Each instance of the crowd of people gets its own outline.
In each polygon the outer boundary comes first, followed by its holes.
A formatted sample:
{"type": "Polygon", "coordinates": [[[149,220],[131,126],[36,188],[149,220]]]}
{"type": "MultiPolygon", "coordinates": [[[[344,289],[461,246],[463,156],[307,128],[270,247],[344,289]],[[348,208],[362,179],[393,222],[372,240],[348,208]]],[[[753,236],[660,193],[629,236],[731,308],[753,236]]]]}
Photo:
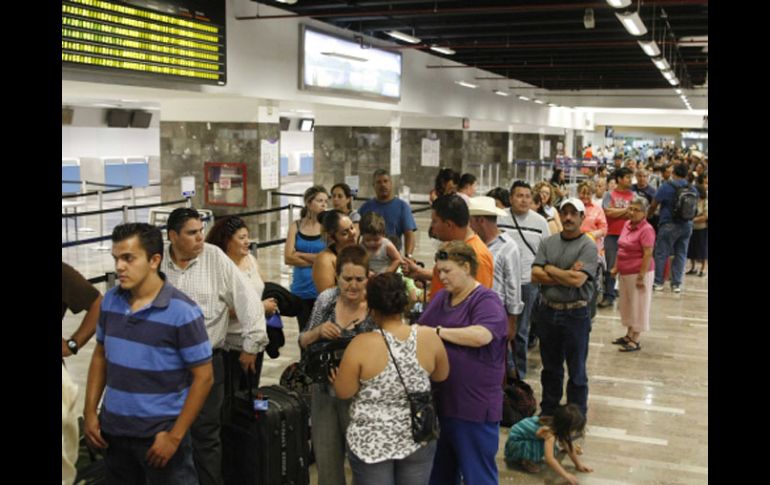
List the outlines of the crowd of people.
{"type": "MultiPolygon", "coordinates": [[[[649,330],[651,297],[669,277],[672,292],[681,293],[687,257],[693,262],[689,274],[705,275],[708,243],[708,160],[663,152],[643,162],[616,156],[612,165],[599,167],[575,188],[566,184],[562,169],[532,186],[521,179],[477,197],[476,177],[444,168],[437,174],[431,200],[430,236],[441,242],[428,268],[414,259],[417,226],[409,204],[396,197],[391,177],[384,169],[373,172],[374,197],[354,211],[350,186],[337,183],[330,192],[318,184],[305,191],[301,218],[289,226],[284,251],[284,264],[294,267],[289,295],[298,303],[299,345],[306,350],[322,341],[350,340],[339,367],[330,371],[327,381],[313,383],[310,411],[319,485],[345,484],[344,462],[349,460],[355,483],[464,484],[498,484],[497,457],[503,401],[503,384],[512,373],[522,379],[527,375],[529,353],[537,345],[542,363],[540,413],[512,426],[504,451],[507,462],[533,472],[544,462],[572,484],[578,481],[553,457],[561,448],[580,472],[592,472],[578,457],[582,450],[572,442],[582,434],[588,415],[588,380],[586,365],[591,321],[597,310],[618,308],[626,334],[612,342],[623,352],[641,351],[641,334],[649,330]],[[440,430],[437,440],[416,442],[412,433],[412,394],[433,391],[440,430]],[[425,291],[431,298],[412,327],[404,317],[425,291]],[[561,404],[567,364],[566,406],[561,404]]],[[[268,338],[266,321],[277,314],[279,301],[264,294],[265,283],[249,247],[248,227],[236,216],[220,217],[205,237],[200,214],[193,208],[178,208],[170,214],[165,245],[158,227],[137,223],[117,225],[112,234],[112,251],[119,284],[102,295],[63,262],[63,312],[89,310],[72,338],[62,339],[63,477],[73,478],[72,386],[63,360],[97,334],[86,389],[84,432],[89,444],[104,451],[108,483],[223,484],[221,426],[228,395],[251,379],[258,383],[268,338]]]]}

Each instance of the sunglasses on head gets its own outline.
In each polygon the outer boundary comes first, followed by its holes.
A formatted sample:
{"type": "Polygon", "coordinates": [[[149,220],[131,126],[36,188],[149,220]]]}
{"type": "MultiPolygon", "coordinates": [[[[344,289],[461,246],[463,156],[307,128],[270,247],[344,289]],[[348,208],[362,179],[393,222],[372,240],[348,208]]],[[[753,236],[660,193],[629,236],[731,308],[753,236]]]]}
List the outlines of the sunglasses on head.
{"type": "Polygon", "coordinates": [[[440,250],[435,253],[434,257],[434,261],[442,261],[449,260],[451,256],[459,257],[467,261],[471,261],[468,256],[460,253],[450,253],[444,250],[440,250]]]}

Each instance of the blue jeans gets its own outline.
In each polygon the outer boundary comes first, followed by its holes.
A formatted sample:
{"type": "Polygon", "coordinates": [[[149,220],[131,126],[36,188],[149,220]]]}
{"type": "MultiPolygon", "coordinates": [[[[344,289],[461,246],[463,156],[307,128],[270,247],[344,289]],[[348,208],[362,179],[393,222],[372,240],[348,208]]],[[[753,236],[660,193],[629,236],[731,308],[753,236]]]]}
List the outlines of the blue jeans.
{"type": "Polygon", "coordinates": [[[428,485],[432,469],[437,446],[436,441],[431,441],[428,445],[420,448],[407,457],[396,460],[388,460],[371,464],[362,461],[348,449],[348,457],[350,462],[354,485],[428,485]]]}
{"type": "Polygon", "coordinates": [[[540,351],[543,368],[541,375],[542,393],[541,410],[543,415],[553,415],[554,410],[559,406],[563,394],[564,362],[566,361],[569,374],[567,386],[567,403],[576,403],[585,417],[587,412],[588,382],[586,364],[591,323],[588,306],[569,310],[555,310],[549,307],[544,308],[542,321],[539,327],[540,351]]]}
{"type": "Polygon", "coordinates": [[[430,485],[460,485],[462,475],[463,485],[499,485],[498,472],[495,458],[499,447],[500,435],[498,422],[473,422],[456,418],[440,417],[439,421],[441,433],[438,440],[436,453],[430,480],[430,485]]]}
{"type": "Polygon", "coordinates": [[[605,278],[604,299],[613,302],[617,295],[615,288],[615,279],[611,275],[610,269],[614,266],[618,250],[618,245],[619,235],[607,235],[604,240],[605,257],[607,270],[605,274],[605,278]]]}
{"type": "Polygon", "coordinates": [[[312,384],[311,419],[312,427],[311,438],[317,466],[318,485],[342,485],[346,484],[344,468],[345,450],[346,446],[345,441],[346,430],[350,421],[349,412],[352,400],[342,400],[328,393],[328,385],[312,384]]]}
{"type": "MultiPolygon", "coordinates": [[[[539,285],[535,283],[521,284],[521,293],[524,306],[522,313],[518,316],[517,323],[517,332],[514,339],[515,355],[515,367],[518,371],[520,378],[524,380],[527,370],[527,356],[531,317],[533,308],[537,303],[537,299],[539,292],[539,285]]],[[[509,358],[509,367],[511,363],[509,358]]]]}
{"type": "Polygon", "coordinates": [[[106,467],[106,483],[112,485],[117,484],[134,485],[138,484],[159,485],[185,485],[198,483],[198,476],[193,462],[191,438],[189,432],[183,438],[176,452],[163,468],[156,468],[150,467],[147,461],[146,454],[154,442],[154,437],[140,438],[117,436],[101,433],[109,445],[104,451],[104,459],[106,467]]]}
{"type": "Polygon", "coordinates": [[[657,233],[654,253],[655,269],[655,277],[654,284],[663,286],[665,265],[667,258],[673,253],[674,257],[671,269],[671,286],[681,286],[687,257],[687,251],[689,242],[692,232],[692,221],[679,223],[669,222],[660,225],[657,233]]]}

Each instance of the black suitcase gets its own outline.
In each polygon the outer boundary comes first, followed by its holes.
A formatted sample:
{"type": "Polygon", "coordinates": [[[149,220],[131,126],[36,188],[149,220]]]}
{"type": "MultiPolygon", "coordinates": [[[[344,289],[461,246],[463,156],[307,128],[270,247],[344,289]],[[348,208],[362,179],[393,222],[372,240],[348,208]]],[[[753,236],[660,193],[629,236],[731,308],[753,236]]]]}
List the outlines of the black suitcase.
{"type": "Polygon", "coordinates": [[[236,392],[232,397],[232,405],[229,418],[222,425],[223,474],[225,485],[309,485],[309,457],[310,447],[309,424],[309,409],[297,393],[276,385],[258,388],[255,393],[249,390],[236,392]],[[254,395],[269,402],[267,411],[254,411],[253,404],[254,395]]]}

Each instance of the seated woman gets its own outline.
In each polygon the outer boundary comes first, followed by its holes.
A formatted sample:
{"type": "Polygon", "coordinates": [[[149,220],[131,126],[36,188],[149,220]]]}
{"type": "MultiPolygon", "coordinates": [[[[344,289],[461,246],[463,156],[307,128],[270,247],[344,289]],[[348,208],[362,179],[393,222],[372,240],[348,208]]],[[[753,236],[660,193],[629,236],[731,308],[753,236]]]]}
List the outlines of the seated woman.
{"type": "Polygon", "coordinates": [[[347,349],[334,381],[335,389],[340,399],[353,398],[347,432],[348,455],[355,484],[390,483],[398,485],[428,485],[436,448],[436,442],[416,443],[411,434],[410,404],[404,386],[411,392],[430,392],[430,381],[439,382],[445,380],[449,373],[448,357],[442,340],[428,327],[407,325],[402,318],[407,301],[404,282],[399,274],[385,273],[372,278],[367,285],[367,302],[375,323],[381,331],[362,334],[355,337],[347,349]]]}
{"type": "MultiPolygon", "coordinates": [[[[259,270],[256,259],[250,251],[249,231],[244,221],[237,216],[229,216],[218,219],[207,235],[206,241],[222,249],[245,275],[252,284],[257,294],[261,297],[264,289],[264,283],[259,270]]],[[[225,371],[225,395],[229,397],[233,389],[241,389],[245,387],[245,372],[250,371],[255,374],[254,387],[258,387],[264,355],[264,352],[259,352],[254,360],[249,354],[242,352],[241,345],[242,324],[231,309],[225,342],[227,350],[224,367],[225,371]]],[[[271,316],[277,310],[277,301],[273,298],[269,298],[262,301],[266,316],[271,316]]],[[[264,316],[260,315],[258,325],[264,325],[264,316]]]]}
{"type": "Polygon", "coordinates": [[[350,217],[337,210],[329,210],[318,215],[318,220],[321,225],[328,244],[326,248],[317,255],[312,267],[312,278],[315,288],[319,294],[327,289],[335,287],[336,283],[335,272],[337,256],[341,250],[348,246],[357,245],[358,231],[350,217]]]}
{"type": "MultiPolygon", "coordinates": [[[[299,343],[303,349],[320,340],[332,340],[374,330],[376,328],[368,312],[365,287],[369,270],[366,250],[356,244],[342,249],[336,259],[337,285],[320,293],[317,299],[307,327],[299,336],[299,343]]],[[[337,485],[345,483],[344,464],[345,443],[344,439],[349,420],[350,400],[339,399],[335,396],[333,387],[327,384],[314,383],[312,387],[311,415],[312,427],[312,439],[318,471],[318,485],[337,485]]]]}
{"type": "Polygon", "coordinates": [[[499,424],[502,418],[503,396],[502,384],[505,371],[507,328],[507,315],[498,295],[474,280],[479,265],[474,249],[464,242],[452,241],[442,245],[435,257],[439,277],[444,287],[434,295],[418,323],[434,328],[436,333],[445,343],[452,372],[447,380],[435,386],[441,433],[439,438],[430,484],[437,485],[460,483],[460,474],[465,477],[466,483],[498,485],[496,455],[500,439],[499,424]]]}

